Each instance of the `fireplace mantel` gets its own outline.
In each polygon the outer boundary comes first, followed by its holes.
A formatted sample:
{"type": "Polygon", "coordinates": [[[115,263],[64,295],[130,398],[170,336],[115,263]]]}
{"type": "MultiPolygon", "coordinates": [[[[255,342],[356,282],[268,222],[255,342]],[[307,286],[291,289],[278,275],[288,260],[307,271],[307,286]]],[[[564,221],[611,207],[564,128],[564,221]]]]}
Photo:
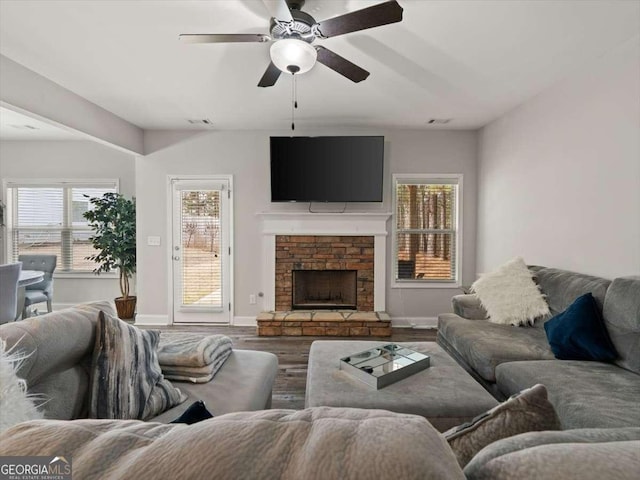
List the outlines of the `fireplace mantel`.
{"type": "Polygon", "coordinates": [[[265,288],[265,299],[264,310],[275,310],[275,270],[276,266],[275,253],[276,235],[309,235],[374,236],[374,310],[384,312],[386,304],[385,298],[386,292],[386,251],[387,223],[392,213],[371,212],[325,213],[295,212],[263,212],[256,214],[261,218],[263,239],[263,258],[265,259],[263,273],[263,284],[265,288]]]}
{"type": "Polygon", "coordinates": [[[320,213],[298,212],[264,212],[257,214],[262,217],[263,227],[263,234],[284,235],[288,234],[307,235],[387,235],[386,221],[390,218],[391,213],[364,212],[360,213],[320,213]]]}

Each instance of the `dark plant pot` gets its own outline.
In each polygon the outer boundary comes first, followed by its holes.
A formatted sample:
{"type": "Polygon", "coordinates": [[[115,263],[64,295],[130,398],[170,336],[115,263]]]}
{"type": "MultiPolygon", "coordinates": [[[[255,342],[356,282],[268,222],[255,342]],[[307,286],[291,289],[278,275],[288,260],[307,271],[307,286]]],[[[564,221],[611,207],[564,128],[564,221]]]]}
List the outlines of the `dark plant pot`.
{"type": "Polygon", "coordinates": [[[130,296],[125,299],[124,297],[119,297],[115,299],[115,304],[119,319],[128,320],[134,318],[135,311],[137,298],[136,296],[130,296]]]}

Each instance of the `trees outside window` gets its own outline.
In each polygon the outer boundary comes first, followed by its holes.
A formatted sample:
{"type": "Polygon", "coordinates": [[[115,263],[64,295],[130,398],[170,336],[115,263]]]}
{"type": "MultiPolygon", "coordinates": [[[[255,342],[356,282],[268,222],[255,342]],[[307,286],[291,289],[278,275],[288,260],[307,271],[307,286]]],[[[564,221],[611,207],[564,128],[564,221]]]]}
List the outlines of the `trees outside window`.
{"type": "Polygon", "coordinates": [[[462,175],[433,176],[417,175],[407,176],[395,175],[394,180],[394,229],[395,279],[396,283],[457,283],[459,275],[459,201],[462,179],[462,175]]]}

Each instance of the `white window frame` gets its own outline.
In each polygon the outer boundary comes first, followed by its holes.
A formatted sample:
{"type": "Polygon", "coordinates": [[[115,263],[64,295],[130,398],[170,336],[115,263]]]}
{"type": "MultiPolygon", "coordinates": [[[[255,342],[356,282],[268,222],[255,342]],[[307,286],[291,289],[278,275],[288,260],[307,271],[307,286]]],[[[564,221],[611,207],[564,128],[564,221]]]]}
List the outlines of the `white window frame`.
{"type": "MultiPolygon", "coordinates": [[[[119,178],[95,178],[85,179],[63,178],[38,178],[32,179],[18,178],[4,179],[2,185],[2,194],[3,202],[6,206],[5,217],[6,233],[4,254],[8,262],[13,257],[13,240],[12,242],[14,220],[16,209],[13,198],[9,198],[8,190],[16,188],[51,187],[51,188],[96,187],[111,187],[115,186],[115,192],[120,193],[119,178]]],[[[118,272],[107,272],[97,275],[92,272],[82,271],[56,271],[53,278],[77,278],[110,279],[117,278],[118,272]]]]}
{"type": "Polygon", "coordinates": [[[462,283],[463,245],[463,174],[392,174],[393,197],[392,230],[392,260],[391,269],[392,275],[391,288],[419,288],[430,289],[434,288],[459,289],[462,283]],[[455,249],[455,280],[446,282],[441,282],[430,280],[398,280],[396,275],[397,271],[397,238],[398,234],[397,223],[397,185],[411,182],[436,184],[440,182],[450,183],[454,179],[458,186],[457,190],[456,207],[454,218],[456,248],[455,249]]]}

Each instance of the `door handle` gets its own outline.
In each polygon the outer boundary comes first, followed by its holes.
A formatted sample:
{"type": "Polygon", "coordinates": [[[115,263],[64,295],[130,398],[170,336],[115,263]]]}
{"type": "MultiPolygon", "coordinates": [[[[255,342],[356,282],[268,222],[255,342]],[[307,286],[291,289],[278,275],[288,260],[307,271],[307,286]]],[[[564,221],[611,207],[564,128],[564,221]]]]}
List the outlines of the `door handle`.
{"type": "Polygon", "coordinates": [[[174,255],[173,260],[177,261],[181,259],[180,258],[179,256],[175,256],[174,255]]]}

